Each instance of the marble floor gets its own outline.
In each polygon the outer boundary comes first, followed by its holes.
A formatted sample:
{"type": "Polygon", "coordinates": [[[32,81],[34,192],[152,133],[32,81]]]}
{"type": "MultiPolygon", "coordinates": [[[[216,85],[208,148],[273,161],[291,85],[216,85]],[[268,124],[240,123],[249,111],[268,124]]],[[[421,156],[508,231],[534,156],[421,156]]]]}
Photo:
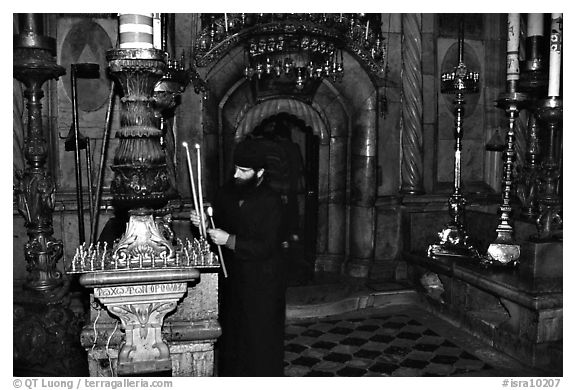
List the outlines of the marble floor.
{"type": "Polygon", "coordinates": [[[439,376],[509,376],[513,377],[534,376],[561,376],[561,373],[545,372],[524,366],[513,359],[491,348],[472,336],[416,306],[410,305],[383,309],[368,309],[316,319],[289,320],[285,332],[285,375],[293,377],[311,376],[316,377],[402,376],[406,377],[439,376]]]}

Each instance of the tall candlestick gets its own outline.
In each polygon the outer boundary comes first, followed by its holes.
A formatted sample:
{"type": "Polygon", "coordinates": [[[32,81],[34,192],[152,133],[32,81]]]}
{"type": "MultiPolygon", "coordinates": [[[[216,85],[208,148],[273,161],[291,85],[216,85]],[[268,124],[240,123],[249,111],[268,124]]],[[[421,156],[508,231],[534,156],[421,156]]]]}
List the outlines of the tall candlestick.
{"type": "MultiPolygon", "coordinates": [[[[198,202],[196,193],[194,177],[189,150],[187,142],[183,142],[182,144],[186,150],[187,163],[189,172],[191,187],[193,201],[194,207],[196,214],[200,216],[199,211],[198,202]]],[[[201,226],[203,225],[203,219],[200,220],[199,229],[201,235],[203,231],[203,230],[201,226]]]]}
{"type": "Polygon", "coordinates": [[[159,13],[155,13],[153,17],[153,48],[161,50],[162,48],[162,31],[161,14],[159,13]]]}
{"type": "Polygon", "coordinates": [[[536,36],[543,36],[543,31],[544,27],[543,20],[543,14],[539,13],[532,13],[528,15],[527,32],[527,37],[536,36]]]}
{"type": "Polygon", "coordinates": [[[562,44],[563,14],[559,13],[552,13],[551,34],[550,38],[549,77],[549,81],[548,96],[553,97],[559,96],[560,87],[561,65],[562,44]]]}
{"type": "Polygon", "coordinates": [[[205,219],[203,200],[202,181],[201,157],[200,146],[199,144],[195,144],[196,153],[197,153],[198,189],[198,197],[200,213],[201,220],[202,232],[203,236],[206,237],[206,229],[203,222],[205,219]]]}
{"type": "Polygon", "coordinates": [[[520,13],[508,13],[508,30],[507,53],[507,81],[516,81],[520,79],[519,58],[518,54],[519,48],[520,24],[520,13]]]}

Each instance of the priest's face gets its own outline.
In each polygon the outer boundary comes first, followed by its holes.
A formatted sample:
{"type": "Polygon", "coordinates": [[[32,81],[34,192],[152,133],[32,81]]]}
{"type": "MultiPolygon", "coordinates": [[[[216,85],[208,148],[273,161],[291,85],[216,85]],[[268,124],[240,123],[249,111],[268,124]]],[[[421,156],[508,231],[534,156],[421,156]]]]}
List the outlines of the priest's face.
{"type": "Polygon", "coordinates": [[[263,169],[256,171],[252,168],[247,167],[235,166],[234,181],[237,188],[245,189],[252,188],[256,187],[259,183],[263,173],[263,169]]]}

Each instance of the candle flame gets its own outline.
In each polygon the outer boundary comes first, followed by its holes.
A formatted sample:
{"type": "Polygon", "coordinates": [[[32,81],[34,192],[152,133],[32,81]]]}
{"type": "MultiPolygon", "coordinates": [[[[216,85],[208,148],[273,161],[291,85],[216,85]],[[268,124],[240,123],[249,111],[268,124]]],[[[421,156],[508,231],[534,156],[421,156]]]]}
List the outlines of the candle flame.
{"type": "Polygon", "coordinates": [[[195,147],[196,149],[200,149],[200,145],[197,143],[196,142],[195,147]]]}
{"type": "Polygon", "coordinates": [[[213,215],[213,210],[211,206],[208,206],[207,209],[207,213],[211,218],[213,215]]]}
{"type": "Polygon", "coordinates": [[[188,143],[186,142],[182,142],[182,145],[186,148],[188,148],[188,143]]]}

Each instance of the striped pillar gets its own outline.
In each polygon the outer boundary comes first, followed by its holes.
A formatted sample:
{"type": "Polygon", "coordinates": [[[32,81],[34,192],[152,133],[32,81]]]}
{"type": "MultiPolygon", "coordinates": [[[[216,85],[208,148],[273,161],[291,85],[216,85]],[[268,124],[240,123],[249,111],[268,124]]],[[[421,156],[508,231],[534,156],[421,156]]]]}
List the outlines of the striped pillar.
{"type": "Polygon", "coordinates": [[[119,33],[120,49],[126,49],[130,48],[135,49],[150,49],[154,48],[153,33],[153,14],[119,14],[119,33]]]}

